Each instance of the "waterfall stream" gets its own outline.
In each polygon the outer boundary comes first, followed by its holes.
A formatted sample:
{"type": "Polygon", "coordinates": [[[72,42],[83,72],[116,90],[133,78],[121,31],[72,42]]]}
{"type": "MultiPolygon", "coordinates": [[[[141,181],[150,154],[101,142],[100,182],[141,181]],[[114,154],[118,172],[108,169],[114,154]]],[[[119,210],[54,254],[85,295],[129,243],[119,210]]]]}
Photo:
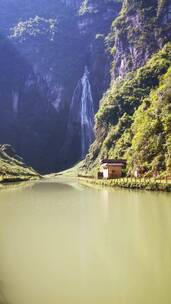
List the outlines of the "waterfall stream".
{"type": "Polygon", "coordinates": [[[85,69],[84,74],[81,80],[82,86],[81,106],[81,156],[82,160],[84,158],[91,143],[92,143],[94,134],[93,135],[94,117],[94,111],[93,100],[91,90],[91,88],[88,76],[90,74],[86,66],[85,69]]]}
{"type": "Polygon", "coordinates": [[[85,66],[84,73],[82,77],[78,82],[74,91],[70,107],[70,112],[68,124],[68,129],[69,139],[71,143],[71,149],[73,149],[72,144],[74,142],[74,138],[79,138],[80,147],[78,147],[80,154],[79,158],[82,159],[87,155],[88,149],[94,138],[94,134],[93,130],[94,124],[94,107],[93,100],[89,78],[89,72],[87,66],[85,66]]]}

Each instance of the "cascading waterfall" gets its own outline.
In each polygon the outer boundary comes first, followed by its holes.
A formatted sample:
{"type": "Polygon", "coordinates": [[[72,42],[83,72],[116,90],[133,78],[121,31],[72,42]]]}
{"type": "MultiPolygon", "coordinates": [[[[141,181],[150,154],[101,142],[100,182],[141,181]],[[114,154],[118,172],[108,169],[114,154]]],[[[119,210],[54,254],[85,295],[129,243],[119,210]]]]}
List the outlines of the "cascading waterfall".
{"type": "Polygon", "coordinates": [[[93,131],[94,123],[94,108],[92,95],[91,90],[91,88],[88,76],[90,74],[86,66],[85,69],[84,74],[81,80],[82,86],[81,106],[81,158],[83,159],[85,156],[89,147],[93,140],[94,135],[93,131]]]}
{"type": "Polygon", "coordinates": [[[89,72],[87,66],[85,66],[84,73],[82,77],[78,82],[76,87],[74,91],[70,107],[70,112],[68,124],[68,134],[71,147],[72,151],[75,147],[75,139],[79,137],[80,147],[80,152],[79,159],[83,159],[87,153],[88,149],[94,138],[94,134],[93,130],[94,126],[94,106],[90,83],[89,78],[89,72]]]}

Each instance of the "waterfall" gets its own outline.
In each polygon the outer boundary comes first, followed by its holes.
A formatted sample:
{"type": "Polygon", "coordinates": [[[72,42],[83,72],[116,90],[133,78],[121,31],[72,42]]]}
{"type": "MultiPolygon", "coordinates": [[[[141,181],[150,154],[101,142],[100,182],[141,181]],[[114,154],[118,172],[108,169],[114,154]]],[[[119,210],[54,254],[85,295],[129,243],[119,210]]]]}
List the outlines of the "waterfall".
{"type": "Polygon", "coordinates": [[[93,100],[91,90],[91,88],[88,76],[89,76],[89,72],[87,67],[86,65],[85,70],[83,76],[81,80],[82,87],[81,104],[81,158],[83,159],[85,156],[91,143],[92,143],[94,134],[93,135],[94,119],[94,111],[93,100]]]}
{"type": "Polygon", "coordinates": [[[74,91],[71,102],[68,122],[67,133],[67,140],[70,152],[70,153],[74,153],[77,160],[83,159],[86,155],[88,151],[89,147],[92,142],[94,138],[94,134],[93,130],[94,126],[94,107],[93,100],[89,78],[89,73],[87,65],[84,70],[84,73],[82,77],[78,82],[74,91]]]}

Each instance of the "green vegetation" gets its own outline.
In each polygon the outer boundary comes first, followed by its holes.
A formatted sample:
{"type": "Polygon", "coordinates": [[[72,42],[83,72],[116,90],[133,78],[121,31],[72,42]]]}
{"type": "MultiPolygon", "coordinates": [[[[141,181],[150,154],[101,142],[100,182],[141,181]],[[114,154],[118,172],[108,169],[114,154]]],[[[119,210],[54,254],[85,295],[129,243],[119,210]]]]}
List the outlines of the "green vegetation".
{"type": "Polygon", "coordinates": [[[79,181],[84,184],[93,185],[103,186],[114,187],[119,187],[129,189],[145,190],[150,191],[162,191],[171,192],[171,183],[163,181],[152,179],[144,179],[126,178],[110,180],[103,180],[84,178],[79,178],[79,181]]]}
{"type": "Polygon", "coordinates": [[[36,17],[28,19],[29,20],[19,22],[15,27],[11,29],[11,38],[15,38],[27,40],[28,36],[36,37],[40,36],[45,35],[52,41],[56,32],[57,28],[57,20],[55,19],[47,19],[37,16],[36,17]]]}
{"type": "Polygon", "coordinates": [[[46,177],[55,177],[59,176],[70,177],[77,177],[79,173],[80,168],[82,167],[83,161],[82,161],[78,163],[74,166],[66,170],[53,174],[46,175],[46,177]]]}
{"type": "Polygon", "coordinates": [[[138,1],[126,0],[118,17],[113,22],[111,31],[106,38],[106,45],[113,59],[112,73],[116,77],[122,73],[122,67],[124,75],[125,73],[131,71],[136,70],[137,67],[144,65],[146,61],[150,54],[152,54],[170,40],[169,38],[170,34],[169,33],[171,29],[171,24],[168,20],[164,20],[163,18],[168,10],[168,4],[169,4],[167,0],[157,0],[155,4],[153,0],[145,1],[138,1]]]}
{"type": "Polygon", "coordinates": [[[151,174],[154,172],[166,172],[167,174],[171,174],[171,66],[165,75],[161,78],[160,83],[158,88],[152,91],[148,98],[144,99],[143,103],[135,113],[134,116],[134,122],[131,128],[131,135],[132,143],[131,148],[125,153],[125,157],[127,154],[131,169],[135,165],[140,167],[145,171],[151,174]]]}
{"type": "Polygon", "coordinates": [[[171,66],[171,44],[167,43],[163,49],[153,56],[145,65],[134,72],[128,74],[124,80],[118,80],[114,82],[102,101],[100,109],[96,116],[96,139],[94,143],[90,148],[90,152],[86,159],[83,169],[85,170],[97,171],[99,164],[99,159],[108,157],[113,158],[126,158],[128,162],[127,170],[130,175],[138,167],[145,175],[160,174],[171,174],[171,66]]]}
{"type": "Polygon", "coordinates": [[[107,122],[107,124],[115,124],[118,120],[122,113],[132,114],[139,105],[142,99],[146,96],[148,96],[152,88],[158,87],[160,76],[164,74],[168,69],[171,63],[171,44],[167,44],[160,52],[156,54],[149,60],[145,66],[137,70],[136,72],[128,74],[125,80],[118,81],[114,82],[110,89],[107,93],[103,100],[99,111],[96,116],[97,124],[98,126],[102,121],[102,123],[107,122]]]}
{"type": "Polygon", "coordinates": [[[12,146],[6,145],[1,145],[0,148],[0,182],[8,182],[23,181],[31,179],[35,179],[39,177],[38,173],[31,168],[32,167],[27,167],[23,162],[15,153],[11,147],[12,146]]]}

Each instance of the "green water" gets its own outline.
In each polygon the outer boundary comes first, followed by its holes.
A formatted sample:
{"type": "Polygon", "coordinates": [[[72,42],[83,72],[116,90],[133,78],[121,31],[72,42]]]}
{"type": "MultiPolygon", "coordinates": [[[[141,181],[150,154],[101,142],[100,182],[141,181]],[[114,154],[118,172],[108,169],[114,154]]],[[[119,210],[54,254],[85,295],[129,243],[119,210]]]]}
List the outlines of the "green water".
{"type": "Polygon", "coordinates": [[[9,186],[0,190],[0,279],[3,283],[3,289],[9,304],[158,304],[171,304],[171,194],[135,191],[104,189],[97,189],[79,185],[77,181],[57,180],[59,179],[26,184],[20,187],[9,186]]]}

